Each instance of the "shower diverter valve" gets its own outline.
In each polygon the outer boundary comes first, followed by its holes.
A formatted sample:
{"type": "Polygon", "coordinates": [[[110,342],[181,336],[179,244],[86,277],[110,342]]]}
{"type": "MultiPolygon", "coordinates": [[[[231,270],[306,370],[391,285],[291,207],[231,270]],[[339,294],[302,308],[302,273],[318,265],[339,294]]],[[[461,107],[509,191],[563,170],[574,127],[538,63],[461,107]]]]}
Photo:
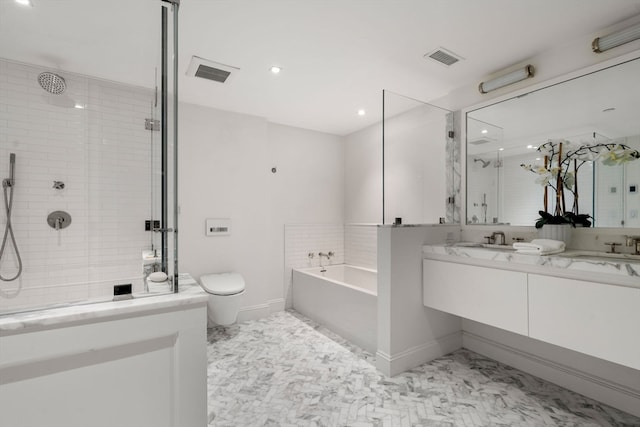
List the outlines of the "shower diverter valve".
{"type": "Polygon", "coordinates": [[[71,216],[67,212],[61,211],[55,211],[50,213],[47,218],[47,222],[50,226],[56,230],[60,230],[68,227],[71,223],[71,216]]]}

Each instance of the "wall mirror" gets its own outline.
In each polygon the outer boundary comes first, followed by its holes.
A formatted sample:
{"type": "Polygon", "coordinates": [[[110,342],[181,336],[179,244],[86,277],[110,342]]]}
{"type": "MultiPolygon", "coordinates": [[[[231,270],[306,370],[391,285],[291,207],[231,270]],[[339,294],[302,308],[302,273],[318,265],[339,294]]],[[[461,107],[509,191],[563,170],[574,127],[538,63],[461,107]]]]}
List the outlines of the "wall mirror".
{"type": "MultiPolygon", "coordinates": [[[[542,165],[544,156],[537,148],[551,140],[562,140],[577,144],[620,143],[640,151],[640,57],[632,60],[467,112],[466,205],[466,224],[500,224],[522,226],[533,226],[543,206],[544,188],[538,181],[539,176],[525,169],[520,165],[542,165]]],[[[640,159],[606,166],[600,159],[582,164],[576,176],[580,190],[578,201],[580,213],[593,216],[593,227],[640,227],[640,159]]],[[[570,207],[573,201],[568,194],[567,203],[570,207]]]]}

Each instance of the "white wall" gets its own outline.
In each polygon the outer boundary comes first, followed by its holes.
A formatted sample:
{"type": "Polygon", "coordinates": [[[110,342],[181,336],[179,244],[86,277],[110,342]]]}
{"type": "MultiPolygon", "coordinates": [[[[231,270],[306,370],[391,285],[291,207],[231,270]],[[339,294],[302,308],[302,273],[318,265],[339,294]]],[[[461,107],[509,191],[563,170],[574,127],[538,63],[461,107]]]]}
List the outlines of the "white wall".
{"type": "Polygon", "coordinates": [[[460,226],[434,226],[404,227],[381,226],[378,230],[378,348],[376,355],[376,367],[386,375],[395,375],[462,347],[461,322],[459,317],[428,308],[423,305],[422,266],[422,246],[426,244],[435,244],[460,240],[460,226]]]}
{"type": "Polygon", "coordinates": [[[591,45],[594,38],[626,28],[640,21],[640,14],[628,20],[574,40],[563,41],[553,48],[540,53],[539,55],[514,62],[511,67],[496,69],[493,74],[478,77],[476,82],[457,88],[444,97],[430,102],[451,110],[456,110],[485,103],[492,103],[512,92],[540,84],[566,74],[629,54],[637,56],[640,45],[640,41],[629,43],[599,54],[592,52],[591,45]],[[529,63],[535,67],[535,77],[494,91],[487,94],[481,94],[478,89],[478,83],[503,74],[513,69],[523,67],[529,63]]]}
{"type": "Polygon", "coordinates": [[[345,210],[344,223],[363,223],[378,224],[382,222],[382,125],[379,123],[348,135],[344,137],[344,158],[345,180],[344,186],[345,196],[345,210]]]}
{"type": "Polygon", "coordinates": [[[264,315],[284,307],[284,225],[288,223],[341,223],[343,212],[343,152],[340,138],[332,135],[268,123],[267,119],[186,104],[180,106],[179,120],[180,204],[179,250],[180,270],[198,278],[203,274],[236,270],[245,277],[246,291],[241,304],[242,310],[240,320],[264,315]],[[232,218],[231,236],[206,237],[204,223],[206,218],[232,218]],[[274,166],[277,173],[270,172],[274,166]]]}

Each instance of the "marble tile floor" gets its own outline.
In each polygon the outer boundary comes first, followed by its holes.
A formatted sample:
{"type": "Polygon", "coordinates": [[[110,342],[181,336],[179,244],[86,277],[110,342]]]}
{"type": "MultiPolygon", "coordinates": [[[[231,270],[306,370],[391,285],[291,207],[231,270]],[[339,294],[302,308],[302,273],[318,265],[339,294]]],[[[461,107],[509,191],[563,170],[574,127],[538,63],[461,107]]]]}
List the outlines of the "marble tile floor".
{"type": "Polygon", "coordinates": [[[462,349],[392,378],[380,374],[373,365],[373,356],[295,312],[290,311],[273,314],[269,318],[208,330],[208,388],[209,426],[495,426],[640,426],[640,419],[475,353],[462,349]]]}

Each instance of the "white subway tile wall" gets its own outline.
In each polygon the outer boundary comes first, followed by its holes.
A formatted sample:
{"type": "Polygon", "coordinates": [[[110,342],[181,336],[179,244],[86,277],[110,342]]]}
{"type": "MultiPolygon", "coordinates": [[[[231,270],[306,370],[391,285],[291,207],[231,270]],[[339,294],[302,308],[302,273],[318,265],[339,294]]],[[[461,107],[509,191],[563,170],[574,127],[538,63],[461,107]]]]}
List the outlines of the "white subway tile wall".
{"type": "Polygon", "coordinates": [[[319,252],[327,253],[332,250],[335,254],[328,262],[326,258],[322,259],[323,265],[338,264],[344,264],[344,226],[341,224],[287,224],[285,227],[285,276],[285,281],[284,285],[285,291],[286,306],[291,308],[291,284],[292,268],[298,268],[315,267],[319,266],[320,262],[319,252]],[[309,252],[313,254],[313,259],[308,256],[309,252]]]}
{"type": "Polygon", "coordinates": [[[347,224],[345,227],[345,263],[351,265],[359,266],[377,270],[377,225],[357,225],[347,224]]]}
{"type": "Polygon", "coordinates": [[[285,229],[285,281],[284,285],[286,302],[286,307],[291,307],[292,297],[291,281],[293,268],[319,267],[320,263],[319,253],[332,251],[336,254],[329,260],[322,258],[323,265],[338,264],[344,263],[373,269],[377,269],[377,227],[373,225],[314,224],[286,224],[285,229]],[[313,254],[313,257],[309,257],[309,253],[313,254]]]}
{"type": "MultiPolygon", "coordinates": [[[[16,179],[12,217],[12,223],[24,268],[21,278],[12,282],[0,282],[0,288],[8,294],[17,293],[14,298],[0,298],[0,311],[112,296],[112,284],[133,283],[138,291],[142,285],[141,250],[150,246],[152,237],[144,228],[144,220],[152,215],[151,185],[157,185],[151,171],[152,155],[157,156],[157,150],[152,150],[152,137],[159,144],[159,139],[144,127],[145,118],[151,117],[153,94],[151,90],[119,84],[53,70],[64,77],[68,88],[63,94],[55,95],[46,92],[39,86],[37,78],[44,68],[0,60],[0,179],[9,175],[9,153],[16,153],[16,179]],[[72,216],[72,225],[58,232],[47,224],[47,214],[58,210],[67,211],[72,216]],[[62,181],[65,185],[63,190],[53,189],[53,181],[62,181]],[[84,109],[74,108],[75,104],[83,105],[84,109]]],[[[5,252],[0,267],[3,277],[15,274],[16,259],[12,244],[5,252]]],[[[0,231],[4,231],[6,212],[4,208],[0,210],[0,231]]]]}

